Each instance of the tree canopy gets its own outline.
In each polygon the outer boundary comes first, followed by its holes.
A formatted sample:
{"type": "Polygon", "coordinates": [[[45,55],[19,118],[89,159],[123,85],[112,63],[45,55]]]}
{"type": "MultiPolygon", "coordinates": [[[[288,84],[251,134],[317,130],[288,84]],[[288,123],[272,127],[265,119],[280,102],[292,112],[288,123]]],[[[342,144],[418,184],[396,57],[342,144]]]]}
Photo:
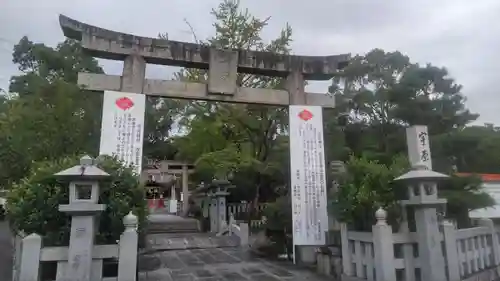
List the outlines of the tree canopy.
{"type": "MultiPolygon", "coordinates": [[[[500,129],[491,124],[480,126],[469,125],[479,117],[467,109],[463,87],[450,76],[446,68],[432,65],[419,65],[400,52],[375,49],[367,53],[354,56],[349,66],[339,72],[327,91],[337,99],[337,108],[324,111],[325,142],[327,161],[340,160],[347,162],[349,177],[340,185],[338,204],[354,204],[353,208],[342,212],[347,221],[363,215],[375,205],[391,205],[397,198],[390,186],[380,181],[390,180],[404,166],[406,151],[405,128],[411,125],[427,125],[430,133],[432,154],[436,169],[443,172],[500,173],[500,129]],[[367,208],[362,204],[372,204],[367,208]]],[[[190,161],[196,164],[196,173],[191,179],[193,184],[232,173],[237,188],[229,200],[272,201],[284,194],[275,190],[287,190],[289,176],[288,117],[287,108],[279,107],[178,100],[154,97],[147,97],[144,149],[145,157],[158,160],[173,159],[190,161]],[[172,134],[174,128],[182,134],[172,134]]],[[[84,153],[96,155],[99,144],[102,104],[102,94],[87,91],[76,86],[78,72],[103,73],[97,61],[83,52],[78,42],[69,39],[53,48],[23,37],[13,49],[13,60],[22,74],[11,77],[9,95],[0,96],[0,186],[10,188],[29,175],[36,163],[56,160],[84,153]]],[[[226,0],[211,12],[213,16],[214,35],[204,40],[199,40],[193,30],[194,39],[199,43],[221,48],[235,48],[289,54],[291,50],[292,28],[286,24],[273,40],[262,39],[261,35],[271,18],[259,19],[241,8],[238,1],[226,0]]],[[[491,199],[483,196],[469,204],[464,198],[479,191],[462,182],[457,182],[443,195],[452,200],[453,214],[462,214],[470,209],[491,205],[491,199]]],[[[240,74],[237,81],[240,86],[283,89],[283,79],[240,74]]],[[[206,81],[207,73],[203,70],[183,69],[173,78],[186,81],[206,81]]]]}

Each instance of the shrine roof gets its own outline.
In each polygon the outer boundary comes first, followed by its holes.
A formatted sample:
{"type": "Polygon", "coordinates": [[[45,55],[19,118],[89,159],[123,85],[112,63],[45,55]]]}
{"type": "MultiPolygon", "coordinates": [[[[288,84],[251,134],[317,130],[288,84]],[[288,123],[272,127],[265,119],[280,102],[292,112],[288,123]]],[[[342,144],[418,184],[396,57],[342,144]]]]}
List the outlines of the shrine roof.
{"type": "MultiPolygon", "coordinates": [[[[87,24],[60,14],[59,22],[65,36],[72,39],[81,40],[83,49],[93,56],[104,59],[123,60],[130,55],[138,55],[144,58],[147,63],[193,68],[208,69],[210,57],[210,46],[199,44],[147,37],[138,36],[114,31],[87,24]]],[[[300,71],[306,80],[329,80],[342,68],[348,65],[350,58],[350,54],[345,54],[325,56],[307,56],[289,55],[238,49],[238,71],[244,73],[270,76],[285,77],[292,71],[300,71]]]]}
{"type": "MultiPolygon", "coordinates": [[[[156,187],[167,188],[171,188],[174,184],[175,183],[174,181],[164,182],[156,181],[152,180],[148,180],[144,182],[144,186],[147,187],[156,187]]],[[[178,188],[177,186],[174,188],[179,189],[181,189],[180,185],[178,188]]]]}

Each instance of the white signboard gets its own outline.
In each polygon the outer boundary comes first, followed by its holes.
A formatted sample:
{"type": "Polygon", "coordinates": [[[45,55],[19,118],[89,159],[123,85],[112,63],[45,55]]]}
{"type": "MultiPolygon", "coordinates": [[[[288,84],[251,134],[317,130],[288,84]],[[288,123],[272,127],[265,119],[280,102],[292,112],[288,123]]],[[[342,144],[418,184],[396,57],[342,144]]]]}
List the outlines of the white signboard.
{"type": "Polygon", "coordinates": [[[327,200],[323,130],[322,111],[321,106],[289,106],[290,147],[292,207],[293,217],[293,237],[294,245],[324,245],[325,241],[325,233],[328,229],[327,200]]]}
{"type": "Polygon", "coordinates": [[[432,170],[432,163],[430,147],[429,142],[429,137],[427,129],[427,126],[417,125],[419,126],[413,126],[406,129],[407,144],[409,160],[412,166],[418,163],[423,163],[430,170],[432,170]]]}
{"type": "Polygon", "coordinates": [[[140,174],[142,162],[145,106],[145,95],[139,94],[110,91],[105,91],[104,96],[102,120],[100,146],[100,155],[115,155],[128,165],[134,165],[136,173],[140,174]]]}

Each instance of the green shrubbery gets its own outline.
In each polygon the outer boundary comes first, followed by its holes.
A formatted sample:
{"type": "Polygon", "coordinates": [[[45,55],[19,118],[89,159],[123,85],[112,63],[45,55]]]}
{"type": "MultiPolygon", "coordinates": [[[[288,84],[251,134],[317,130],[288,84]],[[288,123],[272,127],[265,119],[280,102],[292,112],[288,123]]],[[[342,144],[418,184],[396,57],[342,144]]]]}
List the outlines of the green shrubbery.
{"type": "Polygon", "coordinates": [[[404,198],[400,197],[405,192],[404,186],[400,186],[392,180],[404,173],[408,168],[408,161],[404,156],[395,157],[390,165],[385,165],[376,161],[370,160],[365,157],[356,157],[352,156],[346,163],[346,173],[336,180],[339,185],[337,192],[329,192],[329,210],[339,221],[347,223],[354,229],[360,231],[371,231],[371,227],[375,223],[375,219],[374,215],[377,208],[382,207],[388,212],[388,219],[390,224],[397,230],[401,214],[399,200],[404,198]]]}
{"type": "Polygon", "coordinates": [[[276,255],[282,254],[286,251],[289,255],[292,251],[293,244],[292,237],[292,215],[291,198],[288,190],[281,188],[276,191],[280,195],[275,202],[268,204],[262,213],[267,218],[266,224],[263,226],[266,231],[266,236],[273,242],[272,246],[274,249],[270,251],[276,255]]]}
{"type": "MultiPolygon", "coordinates": [[[[53,175],[58,172],[79,164],[79,157],[69,157],[54,161],[37,163],[28,176],[10,188],[7,198],[6,210],[8,218],[14,231],[22,231],[27,234],[32,233],[37,233],[43,236],[45,245],[67,245],[69,240],[70,220],[66,214],[58,211],[58,205],[68,203],[68,184],[59,182],[53,175]]],[[[146,204],[143,187],[139,184],[139,179],[129,167],[124,167],[122,163],[111,157],[103,157],[99,162],[98,167],[110,174],[110,180],[100,183],[100,204],[106,204],[106,209],[100,216],[96,240],[97,244],[110,243],[116,243],[124,229],[122,219],[131,210],[139,219],[139,230],[141,234],[146,218],[146,204]]]]}

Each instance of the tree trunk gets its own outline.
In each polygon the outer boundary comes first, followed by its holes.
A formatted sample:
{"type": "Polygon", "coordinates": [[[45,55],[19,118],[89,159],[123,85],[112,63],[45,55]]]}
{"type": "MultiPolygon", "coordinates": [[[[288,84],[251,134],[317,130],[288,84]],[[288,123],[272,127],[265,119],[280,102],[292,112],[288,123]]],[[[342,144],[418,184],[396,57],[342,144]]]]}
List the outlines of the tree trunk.
{"type": "Polygon", "coordinates": [[[249,212],[248,222],[249,226],[253,217],[257,215],[257,213],[260,195],[260,182],[256,187],[256,191],[255,196],[251,205],[251,209],[249,212]]]}
{"type": "Polygon", "coordinates": [[[466,208],[459,208],[456,213],[455,217],[457,224],[457,228],[461,229],[464,228],[468,228],[472,226],[471,223],[471,221],[469,217],[469,210],[466,208]]]}

